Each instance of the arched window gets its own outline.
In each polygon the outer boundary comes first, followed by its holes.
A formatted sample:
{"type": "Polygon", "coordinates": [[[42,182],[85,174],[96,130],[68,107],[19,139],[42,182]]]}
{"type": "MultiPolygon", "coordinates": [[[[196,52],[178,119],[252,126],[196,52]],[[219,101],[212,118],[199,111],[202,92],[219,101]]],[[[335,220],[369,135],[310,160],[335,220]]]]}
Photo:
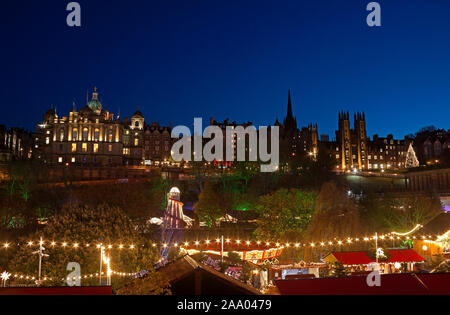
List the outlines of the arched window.
{"type": "Polygon", "coordinates": [[[78,129],[73,129],[73,133],[72,138],[73,136],[73,141],[77,141],[78,139],[78,129]]]}
{"type": "Polygon", "coordinates": [[[99,129],[95,129],[94,134],[94,139],[95,141],[99,141],[100,133],[99,129]]]}
{"type": "Polygon", "coordinates": [[[88,135],[89,131],[88,128],[84,128],[83,131],[83,139],[84,141],[88,140],[88,135]]]}

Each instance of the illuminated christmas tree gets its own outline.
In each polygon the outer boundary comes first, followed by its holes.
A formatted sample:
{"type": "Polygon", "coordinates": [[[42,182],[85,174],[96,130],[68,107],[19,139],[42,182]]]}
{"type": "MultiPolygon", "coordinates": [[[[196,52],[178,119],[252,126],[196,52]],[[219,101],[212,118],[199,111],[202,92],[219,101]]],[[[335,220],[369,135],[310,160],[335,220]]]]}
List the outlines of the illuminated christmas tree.
{"type": "Polygon", "coordinates": [[[419,162],[417,158],[414,150],[412,146],[412,143],[410,143],[407,153],[406,158],[405,167],[408,168],[414,168],[419,166],[419,162]]]}

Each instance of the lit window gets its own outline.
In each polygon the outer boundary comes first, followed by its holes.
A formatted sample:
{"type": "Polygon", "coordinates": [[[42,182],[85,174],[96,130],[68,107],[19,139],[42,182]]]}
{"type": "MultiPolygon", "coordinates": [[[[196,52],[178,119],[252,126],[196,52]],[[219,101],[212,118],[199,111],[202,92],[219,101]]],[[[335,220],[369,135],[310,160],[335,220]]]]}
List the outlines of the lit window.
{"type": "Polygon", "coordinates": [[[88,136],[89,130],[86,128],[84,128],[83,131],[83,140],[88,140],[88,136]]]}
{"type": "Polygon", "coordinates": [[[112,152],[112,145],[108,145],[108,151],[111,152],[112,152]]]}
{"type": "Polygon", "coordinates": [[[46,139],[46,144],[49,144],[50,143],[50,139],[48,136],[46,139]]]}
{"type": "Polygon", "coordinates": [[[136,138],[135,141],[135,146],[138,146],[139,144],[139,139],[136,138]]]}
{"type": "Polygon", "coordinates": [[[77,150],[77,144],[76,143],[72,143],[72,152],[76,152],[77,150]]]}
{"type": "Polygon", "coordinates": [[[71,160],[73,164],[74,163],[76,162],[76,158],[74,157],[73,156],[71,160]]]}
{"type": "Polygon", "coordinates": [[[99,145],[98,144],[94,144],[94,153],[98,153],[99,149],[98,151],[99,148],[99,145]]]}
{"type": "Polygon", "coordinates": [[[95,129],[94,134],[94,139],[95,141],[99,141],[100,133],[99,129],[95,129]]]}
{"type": "Polygon", "coordinates": [[[63,163],[63,157],[59,157],[58,160],[59,163],[63,163]]]}
{"type": "Polygon", "coordinates": [[[83,143],[82,146],[82,152],[87,152],[87,143],[83,143]]]}

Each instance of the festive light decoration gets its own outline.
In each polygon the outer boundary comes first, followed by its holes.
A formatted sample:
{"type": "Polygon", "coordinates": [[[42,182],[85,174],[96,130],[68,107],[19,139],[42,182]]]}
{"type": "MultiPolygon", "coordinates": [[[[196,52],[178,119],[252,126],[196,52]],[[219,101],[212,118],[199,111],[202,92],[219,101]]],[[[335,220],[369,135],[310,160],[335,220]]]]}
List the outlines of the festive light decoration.
{"type": "Polygon", "coordinates": [[[378,248],[376,252],[376,256],[379,257],[384,258],[382,257],[386,257],[382,248],[378,248]]]}
{"type": "MultiPolygon", "coordinates": [[[[243,246],[252,246],[256,245],[261,246],[263,243],[266,246],[287,247],[291,246],[300,247],[300,246],[307,247],[305,246],[313,247],[329,245],[329,246],[338,245],[351,244],[359,242],[366,242],[375,240],[374,236],[370,237],[344,238],[341,240],[334,238],[331,240],[319,240],[307,243],[274,241],[273,242],[251,241],[246,241],[226,239],[225,243],[230,244],[235,244],[243,246]]],[[[405,233],[392,232],[395,236],[388,234],[380,236],[377,239],[386,241],[391,240],[405,240],[418,239],[430,241],[437,241],[441,238],[449,237],[446,235],[426,235],[416,236],[402,235],[413,233],[414,231],[405,233]]],[[[170,243],[154,243],[149,246],[154,247],[167,247],[171,245],[178,247],[193,245],[197,246],[210,245],[214,244],[209,240],[199,240],[195,241],[190,241],[170,243]]],[[[70,250],[80,250],[87,249],[93,244],[83,244],[75,242],[71,243],[67,242],[50,242],[51,248],[60,248],[70,250]]],[[[110,244],[106,246],[107,249],[112,250],[118,249],[119,250],[134,250],[138,247],[144,247],[144,245],[134,245],[136,244],[126,245],[121,243],[119,244],[110,244]]],[[[31,247],[36,243],[39,247],[39,242],[35,243],[30,241],[25,244],[15,243],[5,243],[0,248],[4,250],[10,249],[14,246],[26,246],[31,247]]],[[[96,245],[97,249],[100,249],[101,245],[96,245]]]]}
{"type": "MultiPolygon", "coordinates": [[[[76,280],[91,279],[95,278],[99,276],[99,273],[93,273],[91,274],[81,275],[77,277],[71,277],[73,278],[68,277],[59,279],[62,281],[69,280],[75,281],[76,280]]],[[[17,280],[21,280],[34,281],[38,279],[34,276],[25,274],[17,273],[13,273],[15,274],[9,274],[13,279],[17,280]]],[[[111,276],[126,277],[133,277],[137,275],[137,273],[115,272],[117,271],[110,270],[110,274],[111,276]]],[[[43,276],[42,281],[51,281],[54,279],[51,277],[44,277],[43,276]]],[[[100,274],[105,275],[103,272],[100,274]]]]}
{"type": "Polygon", "coordinates": [[[417,224],[413,229],[408,232],[402,233],[396,232],[392,232],[390,233],[396,235],[401,236],[407,236],[413,233],[417,230],[423,227],[421,224],[417,224]]]}
{"type": "Polygon", "coordinates": [[[3,287],[6,287],[6,281],[10,278],[11,274],[5,271],[1,274],[1,278],[3,283],[3,287]]]}
{"type": "Polygon", "coordinates": [[[415,168],[419,166],[419,162],[417,158],[414,150],[412,146],[412,143],[410,143],[406,156],[405,167],[408,168],[415,168]]]}
{"type": "MultiPolygon", "coordinates": [[[[306,243],[301,242],[269,241],[258,240],[254,241],[243,241],[239,239],[233,240],[229,238],[224,239],[227,246],[246,246],[248,247],[255,246],[259,247],[264,244],[267,248],[275,246],[276,248],[293,247],[300,248],[298,247],[322,248],[326,246],[342,246],[349,245],[360,242],[379,241],[413,240],[420,239],[426,242],[431,242],[440,241],[443,239],[448,239],[450,231],[443,235],[411,235],[424,226],[418,224],[411,230],[405,233],[393,232],[376,236],[370,236],[348,237],[340,239],[335,238],[327,240],[317,240],[306,243]]],[[[51,245],[51,249],[61,248],[68,250],[78,250],[89,249],[92,244],[88,243],[61,241],[52,240],[52,241],[39,240],[36,242],[30,240],[26,243],[22,243],[4,242],[0,249],[7,250],[15,246],[25,246],[32,247],[36,245],[41,246],[47,243],[51,245]]],[[[199,249],[206,248],[215,245],[210,239],[202,240],[167,243],[168,242],[154,243],[148,245],[154,248],[158,247],[162,249],[174,246],[178,248],[187,247],[194,245],[199,249]]],[[[144,244],[137,245],[133,244],[127,245],[120,241],[117,245],[112,243],[104,246],[109,250],[135,250],[139,247],[145,247],[144,244]]],[[[101,248],[104,244],[96,244],[97,249],[101,248]]],[[[216,239],[215,243],[219,244],[222,240],[216,239]]]]}

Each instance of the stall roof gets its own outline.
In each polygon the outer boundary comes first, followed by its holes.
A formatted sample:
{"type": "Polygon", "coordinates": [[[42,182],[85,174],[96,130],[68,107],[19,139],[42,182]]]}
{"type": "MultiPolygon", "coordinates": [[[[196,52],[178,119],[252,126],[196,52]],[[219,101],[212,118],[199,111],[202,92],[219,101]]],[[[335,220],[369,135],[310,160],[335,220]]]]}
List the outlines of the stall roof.
{"type": "Polygon", "coordinates": [[[324,258],[324,261],[327,262],[333,263],[337,261],[338,261],[345,265],[364,265],[369,264],[373,262],[368,256],[366,252],[333,252],[335,253],[331,253],[324,258]]]}
{"type": "MultiPolygon", "coordinates": [[[[345,265],[365,265],[376,262],[368,256],[366,252],[360,251],[358,252],[337,252],[331,253],[324,258],[325,262],[333,263],[338,261],[345,265]]],[[[385,252],[390,256],[388,260],[380,263],[411,262],[420,262],[424,261],[424,258],[411,249],[390,249],[385,252]]]]}
{"type": "Polygon", "coordinates": [[[388,255],[389,253],[390,257],[387,263],[393,263],[397,262],[401,263],[406,262],[421,262],[425,259],[413,250],[411,249],[390,249],[392,250],[388,250],[388,255]]]}

